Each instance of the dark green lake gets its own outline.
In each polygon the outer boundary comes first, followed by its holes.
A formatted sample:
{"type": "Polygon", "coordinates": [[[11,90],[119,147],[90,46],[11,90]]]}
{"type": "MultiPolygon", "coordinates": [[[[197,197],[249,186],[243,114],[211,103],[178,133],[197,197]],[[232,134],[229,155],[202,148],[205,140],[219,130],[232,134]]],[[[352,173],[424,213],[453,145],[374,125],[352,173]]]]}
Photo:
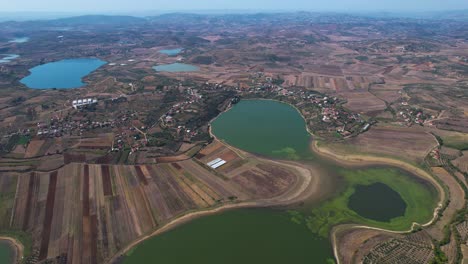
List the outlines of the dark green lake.
{"type": "Polygon", "coordinates": [[[260,154],[273,157],[284,157],[292,159],[304,158],[311,155],[309,144],[311,137],[307,131],[305,121],[296,109],[287,104],[268,100],[243,100],[226,112],[212,122],[212,131],[216,136],[229,144],[249,152],[260,154]]]}
{"type": "Polygon", "coordinates": [[[9,242],[1,240],[0,241],[0,263],[6,263],[4,264],[13,263],[13,257],[14,255],[13,250],[9,242]]]}
{"type": "Polygon", "coordinates": [[[37,89],[48,89],[55,88],[62,89],[79,88],[86,84],[82,82],[82,78],[89,74],[103,65],[107,62],[93,58],[82,58],[80,59],[70,59],[53,62],[38,66],[30,69],[30,75],[22,79],[21,82],[30,88],[37,89]]]}
{"type": "Polygon", "coordinates": [[[249,264],[257,264],[261,263],[276,264],[292,263],[296,264],[307,263],[326,263],[326,259],[332,257],[332,250],[327,240],[313,236],[306,226],[293,223],[287,214],[281,212],[268,210],[245,210],[230,211],[217,215],[208,216],[198,219],[146,241],[133,250],[125,260],[123,264],[151,263],[178,264],[182,263],[205,264],[236,264],[240,263],[249,264]]]}
{"type": "Polygon", "coordinates": [[[382,183],[376,183],[369,185],[357,185],[355,188],[355,192],[350,196],[348,206],[352,210],[364,217],[370,219],[385,222],[387,222],[394,218],[404,215],[407,206],[406,204],[399,194],[388,186],[382,183]]]}

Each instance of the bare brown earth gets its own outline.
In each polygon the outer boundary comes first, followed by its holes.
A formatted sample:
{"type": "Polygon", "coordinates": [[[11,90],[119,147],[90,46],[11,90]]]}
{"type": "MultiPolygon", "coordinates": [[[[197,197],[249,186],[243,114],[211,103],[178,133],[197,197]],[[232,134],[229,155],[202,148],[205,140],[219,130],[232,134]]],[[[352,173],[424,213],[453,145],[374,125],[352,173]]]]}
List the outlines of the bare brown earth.
{"type": "Polygon", "coordinates": [[[367,132],[360,135],[347,142],[351,144],[351,148],[356,148],[359,152],[382,155],[401,158],[419,162],[422,161],[431,150],[438,145],[438,144],[434,137],[423,129],[415,127],[408,128],[406,127],[377,126],[367,132]]]}
{"type": "Polygon", "coordinates": [[[462,244],[461,247],[461,249],[463,256],[462,264],[464,264],[468,263],[468,245],[464,244],[462,244]]]}
{"type": "Polygon", "coordinates": [[[456,241],[454,233],[453,232],[450,238],[450,242],[447,244],[441,247],[441,250],[444,252],[448,259],[448,263],[456,263],[456,259],[458,252],[458,248],[457,241],[456,241]]]}
{"type": "Polygon", "coordinates": [[[386,107],[385,102],[381,100],[372,94],[366,91],[362,92],[343,93],[339,95],[342,95],[347,100],[347,104],[345,106],[354,112],[364,114],[373,115],[373,113],[379,112],[383,111],[386,107]]]}
{"type": "Polygon", "coordinates": [[[39,152],[40,148],[41,148],[45,141],[43,140],[32,140],[29,144],[26,150],[25,158],[28,158],[36,156],[39,152]]]}
{"type": "Polygon", "coordinates": [[[443,232],[444,226],[448,224],[451,220],[456,211],[463,208],[465,204],[464,195],[465,195],[464,191],[452,175],[449,174],[444,168],[440,167],[432,167],[432,171],[448,188],[450,195],[450,202],[444,211],[443,214],[436,223],[426,230],[433,237],[439,240],[443,239],[443,232]]]}
{"type": "Polygon", "coordinates": [[[463,151],[463,155],[456,159],[452,161],[453,165],[454,165],[459,168],[462,172],[468,173],[468,151],[463,151]]]}
{"type": "Polygon", "coordinates": [[[260,165],[258,165],[256,169],[246,171],[234,177],[233,176],[233,181],[240,185],[242,189],[247,190],[252,194],[254,198],[260,197],[264,197],[269,198],[276,196],[282,193],[290,186],[294,183],[295,179],[294,174],[288,170],[277,167],[272,167],[262,166],[260,170],[260,165]],[[273,180],[270,175],[274,175],[276,184],[273,185],[268,183],[273,180]]]}
{"type": "Polygon", "coordinates": [[[371,248],[363,248],[362,253],[363,253],[362,262],[367,263],[430,263],[434,257],[432,239],[425,231],[421,231],[413,233],[407,234],[382,241],[371,248]]]}
{"type": "Polygon", "coordinates": [[[336,239],[337,243],[338,253],[340,263],[356,263],[360,262],[366,253],[372,248],[376,245],[397,235],[390,233],[386,233],[379,230],[354,228],[346,228],[346,226],[339,227],[342,231],[337,233],[336,239]]]}

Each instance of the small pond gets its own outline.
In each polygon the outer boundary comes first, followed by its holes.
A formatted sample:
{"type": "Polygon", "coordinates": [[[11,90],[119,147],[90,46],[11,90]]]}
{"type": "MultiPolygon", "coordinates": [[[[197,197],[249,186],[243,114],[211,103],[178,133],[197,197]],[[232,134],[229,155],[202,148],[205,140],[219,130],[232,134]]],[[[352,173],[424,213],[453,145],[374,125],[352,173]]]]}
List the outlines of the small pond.
{"type": "Polygon", "coordinates": [[[183,49],[182,48],[179,48],[175,49],[168,49],[160,50],[159,52],[166,55],[170,56],[174,56],[179,54],[183,49]]]}
{"type": "Polygon", "coordinates": [[[378,221],[387,222],[394,218],[404,215],[407,206],[405,202],[397,192],[385,184],[381,183],[375,183],[370,185],[357,185],[355,188],[355,192],[350,196],[348,206],[353,211],[366,218],[378,221]]]}
{"type": "Polygon", "coordinates": [[[193,65],[181,63],[172,63],[174,64],[169,64],[154,66],[153,69],[159,72],[191,72],[198,71],[199,69],[199,67],[193,65]]]}

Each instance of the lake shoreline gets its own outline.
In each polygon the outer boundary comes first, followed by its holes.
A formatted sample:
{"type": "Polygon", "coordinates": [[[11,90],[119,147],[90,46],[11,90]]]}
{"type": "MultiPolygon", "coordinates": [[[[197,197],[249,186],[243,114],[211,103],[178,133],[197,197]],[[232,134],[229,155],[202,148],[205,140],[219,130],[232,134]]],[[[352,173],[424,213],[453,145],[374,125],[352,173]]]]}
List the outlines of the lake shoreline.
{"type": "Polygon", "coordinates": [[[21,242],[15,239],[15,238],[4,236],[0,236],[0,241],[3,241],[8,243],[12,249],[13,257],[12,256],[13,262],[11,263],[21,263],[21,261],[24,257],[24,248],[21,242]]]}
{"type": "Polygon", "coordinates": [[[279,161],[262,158],[231,146],[219,140],[218,141],[237,153],[242,156],[252,156],[256,159],[288,167],[294,169],[298,172],[298,178],[302,178],[302,182],[299,182],[299,186],[294,186],[286,192],[276,197],[255,201],[249,201],[231,204],[222,205],[211,209],[198,211],[190,212],[172,220],[167,223],[160,228],[153,231],[151,233],[137,239],[115,254],[107,263],[112,264],[122,256],[123,256],[141,243],[156,236],[171,230],[198,218],[222,213],[230,210],[241,209],[246,209],[250,208],[254,209],[267,208],[272,208],[280,206],[287,206],[298,202],[299,201],[306,199],[313,194],[320,191],[317,183],[318,179],[317,174],[312,172],[309,168],[305,168],[301,165],[294,162],[286,161],[279,161]]]}
{"type": "Polygon", "coordinates": [[[89,84],[85,80],[86,77],[92,74],[107,63],[107,62],[95,57],[83,57],[81,58],[77,58],[65,59],[44,63],[33,67],[28,70],[28,75],[24,76],[19,82],[29,89],[43,90],[54,89],[76,89],[85,87],[89,84]]]}
{"type": "MultiPolygon", "coordinates": [[[[413,223],[409,230],[393,231],[369,226],[361,225],[338,224],[331,229],[329,236],[332,246],[335,259],[338,264],[340,263],[336,238],[336,234],[337,230],[347,230],[357,228],[361,228],[401,234],[411,232],[416,225],[425,226],[429,226],[437,220],[439,211],[443,207],[443,203],[446,198],[446,194],[443,188],[440,184],[434,177],[424,170],[418,167],[406,162],[391,158],[376,156],[356,155],[358,154],[348,155],[340,155],[327,148],[318,146],[318,140],[311,139],[310,150],[321,157],[331,161],[336,164],[351,168],[371,166],[389,166],[402,169],[417,177],[430,183],[436,190],[439,197],[439,201],[433,212],[433,217],[426,223],[413,223]]],[[[272,101],[288,105],[294,108],[299,114],[304,121],[306,130],[310,135],[311,137],[316,138],[309,127],[305,118],[299,108],[287,102],[274,99],[258,98],[250,98],[245,101],[257,100],[272,101]]],[[[218,138],[211,132],[211,123],[218,118],[221,114],[230,110],[232,106],[232,104],[221,113],[210,121],[210,135],[216,139],[218,138]]]]}
{"type": "MultiPolygon", "coordinates": [[[[327,149],[319,148],[317,144],[318,140],[313,140],[310,145],[312,152],[322,157],[349,168],[367,166],[372,166],[379,165],[390,166],[402,169],[412,173],[417,177],[430,181],[437,191],[440,192],[439,197],[445,200],[445,194],[433,177],[423,170],[415,166],[394,159],[378,157],[368,157],[340,156],[327,149]]],[[[113,257],[110,262],[111,263],[142,242],[153,237],[189,222],[194,219],[205,216],[222,213],[229,210],[248,208],[261,208],[276,207],[284,205],[279,201],[271,201],[267,205],[261,201],[246,202],[235,204],[227,204],[213,209],[202,211],[192,212],[175,219],[150,234],[139,239],[133,242],[113,257]]],[[[370,226],[358,225],[351,225],[339,224],[333,227],[330,231],[329,238],[335,259],[338,264],[340,263],[336,238],[336,232],[339,230],[347,230],[357,228],[363,228],[401,234],[410,232],[416,223],[413,224],[410,230],[396,231],[392,231],[381,228],[375,228],[370,226]]],[[[314,182],[310,181],[307,188],[303,189],[294,196],[290,194],[294,201],[298,201],[306,199],[310,197],[320,189],[320,173],[314,172],[313,178],[314,182]]],[[[209,134],[216,140],[220,142],[238,154],[244,157],[250,155],[259,158],[258,156],[232,146],[223,141],[219,140],[217,136],[213,134],[211,124],[224,113],[230,110],[233,105],[231,104],[214,118],[209,123],[209,134]]],[[[313,137],[315,137],[309,128],[305,119],[300,110],[295,106],[283,101],[267,99],[257,99],[254,98],[245,100],[263,100],[274,101],[291,106],[296,110],[304,121],[307,132],[313,137]]],[[[289,163],[295,163],[296,166],[301,168],[310,172],[310,166],[293,162],[285,162],[270,158],[263,159],[270,162],[277,162],[282,164],[289,163]]],[[[433,218],[427,223],[421,225],[426,226],[432,224],[437,218],[437,214],[442,204],[441,203],[435,208],[433,218]]]]}
{"type": "Polygon", "coordinates": [[[419,177],[430,182],[436,189],[440,198],[438,204],[434,210],[433,217],[426,223],[416,223],[414,222],[409,230],[395,231],[368,226],[355,224],[339,225],[333,227],[330,234],[330,239],[337,264],[340,264],[338,249],[337,233],[354,229],[368,229],[397,234],[411,233],[417,225],[424,227],[431,225],[438,219],[438,212],[442,209],[444,200],[446,199],[446,194],[442,186],[436,181],[434,177],[422,169],[408,163],[398,160],[384,157],[360,155],[356,154],[350,155],[340,155],[325,147],[318,147],[318,141],[314,141],[311,145],[312,151],[325,158],[331,159],[337,163],[347,166],[352,166],[357,164],[357,163],[369,165],[389,165],[406,170],[419,177]]]}

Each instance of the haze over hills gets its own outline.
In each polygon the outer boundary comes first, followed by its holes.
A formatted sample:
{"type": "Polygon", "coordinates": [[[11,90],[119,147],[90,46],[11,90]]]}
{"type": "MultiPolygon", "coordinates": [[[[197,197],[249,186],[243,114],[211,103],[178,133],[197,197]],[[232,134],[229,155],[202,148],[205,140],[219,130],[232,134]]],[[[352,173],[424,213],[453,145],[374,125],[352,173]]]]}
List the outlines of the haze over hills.
{"type": "MultiPolygon", "coordinates": [[[[384,263],[457,264],[468,257],[468,11],[420,12],[416,0],[408,2],[406,12],[324,12],[276,10],[273,0],[263,9],[153,12],[78,12],[84,8],[102,9],[105,0],[81,7],[87,0],[71,1],[76,13],[27,13],[27,19],[0,21],[0,236],[0,264],[8,262],[2,252],[10,252],[27,264],[49,263],[98,264],[183,263],[218,264],[221,258],[227,264],[337,263],[341,264],[384,263]]],[[[359,8],[380,5],[381,1],[353,0],[359,8]]],[[[51,9],[61,10],[63,2],[57,0],[47,0],[51,9]]],[[[124,0],[114,0],[116,8],[124,9],[124,0]]],[[[240,2],[218,0],[226,6],[240,2]]],[[[433,0],[429,11],[442,4],[433,0]]],[[[152,4],[147,0],[131,0],[137,3],[152,4]]],[[[201,7],[212,0],[199,0],[201,7]]],[[[288,5],[300,0],[275,3],[288,5]]],[[[253,5],[269,2],[258,0],[253,5]]]]}
{"type": "MultiPolygon", "coordinates": [[[[122,23],[131,22],[126,20],[126,17],[139,17],[139,18],[160,16],[170,14],[193,14],[206,15],[247,14],[254,14],[291,13],[295,13],[299,11],[283,10],[268,10],[262,9],[254,10],[250,9],[242,10],[220,10],[193,10],[189,11],[185,10],[181,11],[176,10],[158,11],[115,12],[95,12],[91,13],[87,12],[80,13],[68,12],[0,12],[0,21],[19,21],[42,20],[58,20],[67,18],[86,17],[91,19],[86,22],[90,24],[95,22],[102,23],[105,17],[114,17],[114,20],[123,19],[122,23]],[[100,21],[95,21],[99,19],[100,21]]],[[[408,18],[431,19],[443,19],[468,20],[468,9],[466,10],[429,11],[425,12],[396,12],[386,11],[360,12],[326,11],[320,12],[304,10],[300,12],[327,14],[346,14],[385,18],[396,18],[400,17],[408,18]]],[[[65,21],[57,21],[60,22],[67,22],[65,21]]]]}

